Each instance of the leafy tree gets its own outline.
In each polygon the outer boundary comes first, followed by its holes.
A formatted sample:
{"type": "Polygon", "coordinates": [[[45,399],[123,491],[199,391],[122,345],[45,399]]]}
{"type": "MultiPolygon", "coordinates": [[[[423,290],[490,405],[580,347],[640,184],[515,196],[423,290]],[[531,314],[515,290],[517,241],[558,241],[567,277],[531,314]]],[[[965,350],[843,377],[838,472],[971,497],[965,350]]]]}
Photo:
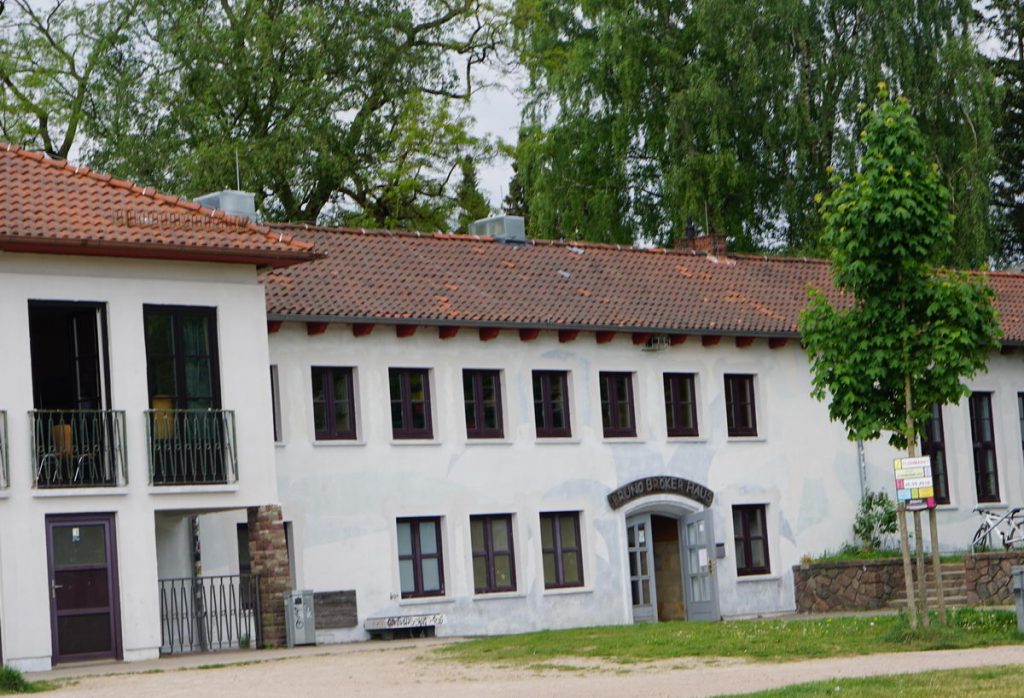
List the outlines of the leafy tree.
{"type": "Polygon", "coordinates": [[[513,174],[508,185],[509,190],[502,202],[502,211],[507,215],[524,217],[524,219],[527,231],[530,231],[528,206],[524,184],[519,172],[519,166],[517,160],[513,158],[512,165],[513,174]]]}
{"type": "MultiPolygon", "coordinates": [[[[91,165],[160,188],[190,196],[236,184],[236,156],[244,188],[256,191],[261,209],[269,218],[437,229],[446,228],[451,215],[456,162],[461,155],[487,156],[488,146],[472,136],[464,106],[477,87],[477,67],[491,56],[502,28],[487,0],[179,0],[94,0],[95,11],[118,14],[131,7],[127,41],[109,42],[106,33],[74,40],[83,53],[107,42],[114,48],[99,52],[86,100],[90,107],[75,140],[91,165]]],[[[4,52],[23,84],[32,84],[52,102],[64,104],[64,87],[50,73],[34,68],[32,42],[48,41],[31,27],[4,52]]],[[[24,121],[28,108],[7,102],[5,118],[24,121]]],[[[70,40],[57,36],[55,50],[67,52],[70,40]]],[[[57,5],[58,12],[71,13],[71,6],[57,5]]]]}
{"type": "Polygon", "coordinates": [[[993,62],[993,68],[1003,90],[1001,122],[995,136],[995,146],[999,161],[994,186],[994,202],[998,215],[1003,260],[1020,262],[1024,257],[1024,7],[1016,0],[992,0],[988,6],[990,12],[989,25],[1001,50],[993,62]]]}
{"type": "Polygon", "coordinates": [[[923,0],[914,3],[871,0],[640,0],[630,3],[600,0],[516,0],[515,9],[516,47],[529,76],[524,127],[519,149],[521,172],[536,230],[569,237],[579,235],[609,241],[640,239],[667,244],[683,232],[687,218],[731,236],[739,249],[775,248],[804,253],[823,253],[822,224],[812,197],[828,186],[829,168],[850,173],[857,157],[856,104],[871,100],[873,85],[884,78],[911,98],[929,150],[939,159],[956,214],[955,245],[946,250],[946,261],[971,266],[985,261],[992,248],[988,184],[994,161],[991,142],[995,94],[992,78],[973,38],[978,23],[969,0],[923,0]]]}
{"type": "Polygon", "coordinates": [[[850,439],[875,439],[884,431],[891,432],[890,443],[911,450],[933,404],[956,403],[969,392],[961,380],[984,370],[990,353],[997,348],[1000,331],[992,303],[993,293],[981,276],[937,269],[936,263],[952,242],[951,200],[937,163],[930,161],[926,144],[905,98],[894,102],[887,99],[866,115],[861,138],[863,153],[853,175],[832,177],[833,192],[821,203],[825,237],[832,254],[834,284],[849,299],[833,306],[822,290],[811,290],[809,305],[801,317],[800,328],[811,363],[814,397],[829,400],[830,417],[846,425],[850,439]]]}
{"type": "Polygon", "coordinates": [[[491,214],[490,204],[480,191],[476,167],[472,158],[464,158],[460,160],[461,179],[456,189],[455,198],[458,209],[458,232],[464,233],[468,232],[468,225],[491,214]]]}
{"type": "Polygon", "coordinates": [[[889,537],[897,532],[897,517],[895,505],[887,493],[883,490],[873,492],[869,490],[862,497],[853,526],[854,533],[861,542],[861,549],[869,552],[882,549],[889,537]]]}

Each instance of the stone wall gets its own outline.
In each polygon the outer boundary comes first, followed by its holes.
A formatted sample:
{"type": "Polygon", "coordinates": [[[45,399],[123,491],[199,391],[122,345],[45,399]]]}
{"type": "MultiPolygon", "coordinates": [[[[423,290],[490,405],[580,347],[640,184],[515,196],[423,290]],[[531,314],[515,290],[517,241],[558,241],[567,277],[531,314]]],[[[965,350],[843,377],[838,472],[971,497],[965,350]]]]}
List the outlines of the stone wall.
{"type": "Polygon", "coordinates": [[[286,643],[284,601],[283,597],[290,584],[290,570],[286,536],[280,505],[266,505],[247,509],[251,573],[260,576],[260,604],[262,628],[262,643],[264,647],[281,646],[286,643]]]}
{"type": "Polygon", "coordinates": [[[796,607],[799,612],[824,613],[842,611],[878,609],[886,605],[903,583],[901,558],[891,559],[818,563],[806,563],[793,567],[796,607]]]}
{"type": "Polygon", "coordinates": [[[967,601],[968,605],[997,604],[1013,604],[1014,600],[1011,588],[1011,570],[1013,566],[1024,565],[1024,551],[1015,551],[1007,553],[983,553],[965,556],[964,560],[967,601]]]}

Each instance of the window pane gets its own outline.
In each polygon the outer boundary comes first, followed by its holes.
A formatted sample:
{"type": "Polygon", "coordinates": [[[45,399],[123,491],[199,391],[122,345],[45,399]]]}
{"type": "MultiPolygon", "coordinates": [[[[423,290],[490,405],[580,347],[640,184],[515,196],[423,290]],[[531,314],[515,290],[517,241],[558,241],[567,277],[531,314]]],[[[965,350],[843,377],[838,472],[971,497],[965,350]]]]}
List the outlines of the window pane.
{"type": "Polygon", "coordinates": [[[439,560],[435,558],[422,559],[423,592],[433,592],[440,591],[441,587],[440,568],[439,560]]]}
{"type": "Polygon", "coordinates": [[[152,313],[147,313],[145,319],[146,344],[151,355],[166,355],[174,353],[174,346],[173,325],[171,316],[152,313]]]}
{"type": "Polygon", "coordinates": [[[473,553],[479,553],[481,554],[485,552],[484,537],[484,523],[482,519],[476,518],[471,520],[471,533],[472,549],[473,553]]]}
{"type": "Polygon", "coordinates": [[[312,396],[314,401],[323,401],[325,397],[323,386],[323,377],[324,369],[314,367],[312,370],[312,382],[311,380],[312,396]]]}
{"type": "Polygon", "coordinates": [[[394,429],[403,429],[402,405],[400,401],[392,401],[391,407],[392,425],[394,429]]]}
{"type": "Polygon", "coordinates": [[[557,584],[555,557],[553,553],[543,553],[543,560],[545,585],[549,586],[557,584]]]}
{"type": "Polygon", "coordinates": [[[425,400],[425,377],[423,373],[419,372],[409,372],[409,387],[410,399],[415,402],[425,400]]]}
{"type": "Polygon", "coordinates": [[[313,406],[314,416],[314,430],[319,433],[326,431],[326,407],[324,403],[320,402],[314,402],[313,406]]]}
{"type": "Polygon", "coordinates": [[[411,406],[412,424],[412,429],[421,430],[425,429],[427,424],[425,403],[421,402],[413,402],[411,406]]]}
{"type": "Polygon", "coordinates": [[[559,522],[560,526],[560,539],[561,547],[566,548],[576,548],[576,520],[575,515],[562,515],[559,522]]]}
{"type": "Polygon", "coordinates": [[[437,531],[436,524],[431,521],[420,521],[419,526],[420,552],[423,555],[431,555],[438,553],[437,544],[437,531]]]}
{"type": "Polygon", "coordinates": [[[749,528],[749,535],[752,537],[759,537],[763,536],[763,531],[761,513],[760,509],[753,509],[748,512],[749,528]]]}
{"type": "Polygon", "coordinates": [[[752,558],[751,563],[752,568],[765,568],[765,561],[763,551],[763,543],[759,540],[757,541],[753,541],[751,545],[751,554],[752,558]]]}
{"type": "Polygon", "coordinates": [[[742,538],[737,538],[735,542],[735,550],[738,570],[742,570],[748,567],[748,564],[746,560],[745,548],[742,538]]]}
{"type": "Polygon", "coordinates": [[[487,578],[487,570],[486,557],[473,557],[474,585],[476,590],[488,589],[487,578]]]}
{"type": "Polygon", "coordinates": [[[547,516],[541,518],[541,524],[542,546],[545,549],[550,549],[554,547],[553,521],[553,517],[547,516]]]}
{"type": "Polygon", "coordinates": [[[495,404],[485,404],[483,412],[484,422],[483,426],[489,429],[497,429],[499,425],[498,422],[497,409],[495,404]]]}
{"type": "Polygon", "coordinates": [[[563,584],[576,584],[580,582],[580,572],[578,562],[577,554],[573,552],[562,554],[563,576],[563,584]]]}
{"type": "Polygon", "coordinates": [[[186,383],[187,394],[191,398],[202,398],[212,396],[212,389],[210,365],[209,360],[205,358],[196,358],[194,359],[187,359],[185,363],[186,383]]]}
{"type": "Polygon", "coordinates": [[[401,591],[403,594],[415,592],[415,583],[413,571],[413,560],[400,560],[399,565],[400,569],[401,591]]]}
{"type": "MultiPolygon", "coordinates": [[[[172,357],[153,359],[150,364],[150,370],[152,377],[154,392],[154,397],[175,397],[177,392],[175,363],[172,357]]],[[[168,405],[162,409],[172,409],[174,405],[168,405]]],[[[153,408],[158,408],[155,402],[153,408]]]]}
{"type": "Polygon", "coordinates": [[[400,556],[405,556],[412,555],[411,530],[411,523],[398,523],[398,548],[400,556]]]}
{"type": "Polygon", "coordinates": [[[511,558],[507,555],[499,555],[494,558],[495,578],[494,582],[496,587],[505,588],[512,586],[512,577],[511,558]]]}
{"type": "Polygon", "coordinates": [[[339,434],[350,433],[353,429],[349,402],[346,401],[342,402],[335,401],[335,432],[339,434]]]}
{"type": "Polygon", "coordinates": [[[333,396],[335,401],[348,401],[350,392],[350,372],[346,369],[339,368],[333,370],[333,396]]]}
{"type": "Polygon", "coordinates": [[[208,336],[207,327],[207,318],[203,317],[189,316],[181,317],[182,327],[182,331],[185,353],[189,355],[204,355],[209,354],[208,336]]]}
{"type": "Polygon", "coordinates": [[[389,374],[390,395],[392,402],[401,402],[401,373],[396,369],[390,369],[389,374]]]}
{"type": "Polygon", "coordinates": [[[507,519],[503,518],[496,518],[491,520],[492,540],[492,550],[495,552],[506,552],[510,549],[509,544],[509,532],[507,519]]]}

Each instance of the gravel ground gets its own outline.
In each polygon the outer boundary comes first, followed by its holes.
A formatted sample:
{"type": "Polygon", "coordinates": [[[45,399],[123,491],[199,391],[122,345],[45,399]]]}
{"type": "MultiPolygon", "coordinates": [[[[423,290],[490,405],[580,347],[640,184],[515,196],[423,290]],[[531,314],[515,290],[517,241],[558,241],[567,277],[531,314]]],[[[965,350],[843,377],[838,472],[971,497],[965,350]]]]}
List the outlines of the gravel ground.
{"type": "MultiPolygon", "coordinates": [[[[51,696],[101,696],[114,698],[158,695],[162,698],[209,696],[279,697],[368,696],[403,694],[452,697],[487,696],[578,696],[588,698],[629,695],[690,697],[734,694],[816,680],[997,665],[1020,664],[1024,676],[1024,646],[875,655],[767,664],[735,659],[706,660],[680,659],[624,666],[600,661],[564,660],[540,669],[460,664],[439,659],[431,652],[441,641],[394,645],[378,643],[356,645],[323,653],[281,654],[269,661],[250,654],[258,663],[227,665],[209,669],[181,668],[164,660],[141,669],[149,672],[80,676],[91,668],[73,669],[32,678],[57,678],[80,674],[51,696]]],[[[131,665],[118,665],[117,670],[131,669],[131,665]]]]}

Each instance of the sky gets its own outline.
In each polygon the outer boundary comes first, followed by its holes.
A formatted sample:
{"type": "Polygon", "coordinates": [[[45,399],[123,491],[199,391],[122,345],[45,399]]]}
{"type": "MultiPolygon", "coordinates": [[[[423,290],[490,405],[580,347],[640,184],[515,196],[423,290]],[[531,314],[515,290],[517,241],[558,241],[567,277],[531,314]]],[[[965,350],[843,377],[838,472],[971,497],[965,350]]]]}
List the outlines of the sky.
{"type": "MultiPolygon", "coordinates": [[[[516,141],[517,132],[520,121],[521,101],[519,81],[515,75],[496,74],[483,76],[486,81],[495,85],[478,92],[472,99],[469,111],[476,121],[474,132],[478,135],[501,139],[513,145],[516,141]]],[[[508,184],[513,174],[510,159],[499,156],[491,163],[478,168],[481,189],[494,209],[499,209],[503,199],[508,191],[508,184]]]]}

